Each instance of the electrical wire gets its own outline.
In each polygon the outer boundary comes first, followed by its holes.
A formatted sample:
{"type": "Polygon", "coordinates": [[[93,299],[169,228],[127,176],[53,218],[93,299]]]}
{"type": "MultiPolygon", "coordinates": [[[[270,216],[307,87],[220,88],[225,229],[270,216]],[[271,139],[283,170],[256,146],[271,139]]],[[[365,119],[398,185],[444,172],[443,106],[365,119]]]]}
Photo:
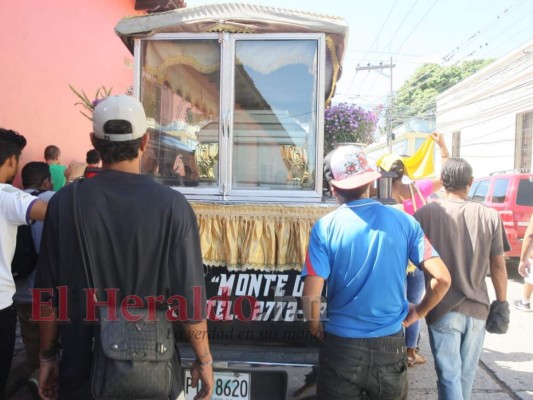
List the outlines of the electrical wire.
{"type": "MultiPolygon", "coordinates": [[[[409,16],[419,0],[415,0],[408,11],[391,37],[391,38],[385,48],[389,47],[389,49],[392,42],[392,41],[396,36],[399,31],[404,25],[404,23],[409,16]]],[[[369,92],[370,91],[371,91],[374,86],[376,79],[375,78],[373,82],[370,86],[369,92]]],[[[365,81],[368,76],[368,73],[367,75],[363,81],[359,88],[359,92],[360,91],[365,81]]],[[[378,57],[378,59],[384,54],[385,50],[384,50],[379,53],[378,57]]]]}
{"type": "Polygon", "coordinates": [[[412,35],[422,23],[429,13],[434,7],[438,1],[439,0],[434,0],[434,1],[427,11],[424,14],[420,20],[418,21],[402,43],[397,49],[395,53],[399,53],[405,44],[412,35]]]}
{"type": "Polygon", "coordinates": [[[501,12],[492,20],[489,23],[473,34],[465,41],[458,46],[448,54],[442,58],[444,62],[449,62],[459,54],[463,48],[472,42],[472,41],[480,36],[497,24],[504,20],[504,18],[508,16],[516,7],[526,0],[517,0],[515,3],[506,8],[501,12]]]}
{"type": "MultiPolygon", "coordinates": [[[[362,59],[363,64],[373,46],[377,41],[390,16],[391,15],[399,0],[396,0],[395,2],[389,11],[383,23],[378,31],[378,32],[368,49],[364,57],[362,59]]],[[[369,74],[367,74],[359,88],[360,89],[361,88],[365,81],[368,75],[369,74]]],[[[349,92],[353,83],[353,79],[347,91],[349,94],[349,92]]],[[[355,74],[354,74],[354,80],[355,78],[355,74]]],[[[358,94],[360,90],[357,91],[358,94]]]]}

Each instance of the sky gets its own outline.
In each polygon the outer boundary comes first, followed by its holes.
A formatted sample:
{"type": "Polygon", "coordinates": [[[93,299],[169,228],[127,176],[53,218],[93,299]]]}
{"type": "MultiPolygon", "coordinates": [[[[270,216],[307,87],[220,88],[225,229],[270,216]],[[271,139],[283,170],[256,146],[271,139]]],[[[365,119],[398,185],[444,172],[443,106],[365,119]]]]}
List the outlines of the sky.
{"type": "MultiPolygon", "coordinates": [[[[390,69],[378,70],[355,70],[359,66],[389,65],[392,58],[392,89],[396,92],[416,69],[426,63],[449,65],[471,59],[490,58],[499,58],[533,40],[533,0],[322,0],[241,0],[245,3],[313,12],[344,17],[349,26],[349,40],[343,63],[343,74],[338,83],[334,102],[347,101],[369,109],[385,102],[391,86],[390,69]]],[[[231,2],[222,0],[187,0],[188,8],[199,5],[231,2]]]]}

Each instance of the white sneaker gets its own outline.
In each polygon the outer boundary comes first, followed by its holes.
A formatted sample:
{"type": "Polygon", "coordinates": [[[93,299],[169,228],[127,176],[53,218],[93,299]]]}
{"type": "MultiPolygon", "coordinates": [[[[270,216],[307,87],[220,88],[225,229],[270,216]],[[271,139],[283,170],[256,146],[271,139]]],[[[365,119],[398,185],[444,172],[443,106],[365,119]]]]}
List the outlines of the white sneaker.
{"type": "Polygon", "coordinates": [[[524,303],[521,299],[519,300],[515,300],[514,303],[514,307],[518,310],[528,312],[532,311],[531,308],[530,303],[524,303]]]}

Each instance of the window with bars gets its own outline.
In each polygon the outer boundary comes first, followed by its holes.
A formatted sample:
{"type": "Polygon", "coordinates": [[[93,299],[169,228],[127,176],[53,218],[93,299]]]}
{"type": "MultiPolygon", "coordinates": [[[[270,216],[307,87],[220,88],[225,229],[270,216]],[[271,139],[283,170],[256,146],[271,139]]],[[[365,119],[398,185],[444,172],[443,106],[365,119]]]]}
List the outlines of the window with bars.
{"type": "Polygon", "coordinates": [[[517,113],[516,122],[515,145],[515,169],[527,169],[531,168],[532,159],[531,155],[532,151],[533,115],[533,111],[530,111],[518,114],[517,113]]]}

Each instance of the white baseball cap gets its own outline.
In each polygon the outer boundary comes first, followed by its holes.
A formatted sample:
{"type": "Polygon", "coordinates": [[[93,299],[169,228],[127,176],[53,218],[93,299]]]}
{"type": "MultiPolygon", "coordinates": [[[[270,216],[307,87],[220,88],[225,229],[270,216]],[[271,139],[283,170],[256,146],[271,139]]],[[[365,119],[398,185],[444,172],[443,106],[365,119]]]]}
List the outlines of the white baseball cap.
{"type": "Polygon", "coordinates": [[[93,133],[95,137],[115,142],[127,141],[136,139],[141,137],[147,132],[147,125],[145,112],[141,103],[136,99],[130,96],[124,95],[114,95],[101,100],[96,106],[93,111],[93,133]],[[105,128],[106,122],[115,120],[122,120],[131,123],[131,132],[117,133],[105,128]]]}
{"type": "Polygon", "coordinates": [[[334,150],[331,154],[326,157],[327,164],[325,168],[332,177],[330,183],[334,186],[340,189],[355,189],[371,182],[381,177],[381,174],[370,167],[362,148],[354,145],[344,145],[334,150]]]}

